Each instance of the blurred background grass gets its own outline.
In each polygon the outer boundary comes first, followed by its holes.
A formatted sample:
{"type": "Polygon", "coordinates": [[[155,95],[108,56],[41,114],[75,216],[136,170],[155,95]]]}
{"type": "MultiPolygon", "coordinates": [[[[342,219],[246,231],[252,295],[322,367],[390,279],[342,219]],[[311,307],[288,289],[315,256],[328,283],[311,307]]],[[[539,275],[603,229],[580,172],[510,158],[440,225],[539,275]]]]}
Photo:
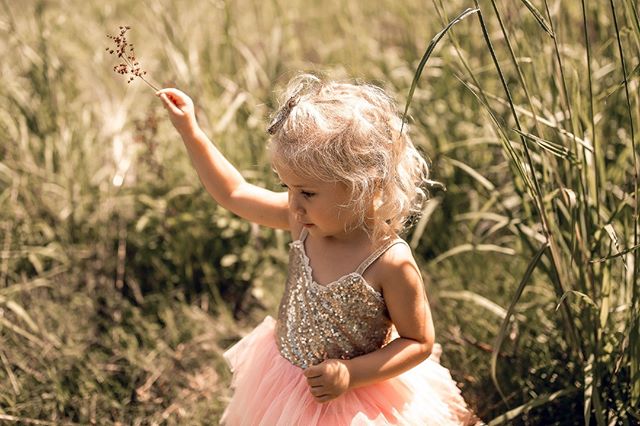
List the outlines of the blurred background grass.
{"type": "MultiPolygon", "coordinates": [[[[178,87],[193,96],[203,128],[249,181],[278,190],[265,153],[266,125],[279,90],[298,71],[320,72],[331,78],[356,78],[381,85],[403,106],[421,57],[430,39],[471,1],[353,1],[245,0],[106,2],[1,0],[0,11],[0,138],[0,421],[23,424],[216,424],[229,396],[229,374],[220,354],[266,315],[275,314],[284,279],[289,235],[245,223],[217,206],[204,191],[180,141],[151,90],[139,80],[129,85],[111,70],[116,61],[104,51],[120,25],[130,25],[129,40],[155,85],[178,87]]],[[[638,420],[638,384],[637,250],[597,264],[588,260],[614,255],[637,244],[637,144],[640,29],[636,4],[631,0],[610,2],[480,1],[478,5],[513,100],[507,99],[477,16],[470,16],[450,30],[429,60],[409,108],[412,137],[432,163],[433,178],[445,184],[447,191],[435,191],[424,220],[407,233],[424,273],[445,365],[459,384],[465,398],[480,417],[495,424],[636,424],[638,420]],[[529,138],[520,140],[511,105],[529,138]],[[557,252],[543,249],[547,234],[557,243],[557,252]],[[623,74],[618,45],[627,56],[623,74]],[[541,183],[537,192],[530,185],[534,177],[541,183]],[[536,205],[549,216],[546,226],[536,205]]]]}

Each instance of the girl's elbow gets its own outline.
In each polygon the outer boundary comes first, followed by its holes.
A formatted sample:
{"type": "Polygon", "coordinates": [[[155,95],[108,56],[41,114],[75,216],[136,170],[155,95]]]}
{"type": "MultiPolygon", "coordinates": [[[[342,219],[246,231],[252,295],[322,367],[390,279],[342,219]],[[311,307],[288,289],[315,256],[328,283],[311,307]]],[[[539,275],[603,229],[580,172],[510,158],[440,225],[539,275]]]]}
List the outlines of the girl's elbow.
{"type": "Polygon", "coordinates": [[[434,340],[432,339],[426,339],[424,340],[419,342],[419,353],[420,361],[423,361],[427,359],[432,353],[434,344],[434,340]]]}
{"type": "Polygon", "coordinates": [[[426,359],[432,354],[434,343],[433,341],[428,341],[430,342],[423,343],[422,346],[422,353],[424,357],[424,359],[426,359]]]}
{"type": "Polygon", "coordinates": [[[435,341],[435,332],[433,324],[430,320],[420,342],[423,355],[424,355],[425,359],[429,357],[432,353],[434,347],[435,341]]]}

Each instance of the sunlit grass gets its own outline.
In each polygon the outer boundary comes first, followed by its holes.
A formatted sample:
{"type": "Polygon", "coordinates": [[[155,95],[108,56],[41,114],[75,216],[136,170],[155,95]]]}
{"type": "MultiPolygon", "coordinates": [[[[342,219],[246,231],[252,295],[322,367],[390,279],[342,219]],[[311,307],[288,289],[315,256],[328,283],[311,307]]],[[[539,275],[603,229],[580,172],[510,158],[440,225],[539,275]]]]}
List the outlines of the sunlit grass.
{"type": "Polygon", "coordinates": [[[0,113],[0,420],[20,423],[32,418],[43,422],[215,424],[229,396],[228,374],[220,353],[267,313],[274,313],[282,286],[288,237],[238,220],[208,199],[157,99],[141,82],[126,83],[112,73],[112,57],[105,54],[106,34],[120,25],[131,25],[139,58],[160,85],[180,87],[195,98],[202,126],[249,180],[277,189],[265,152],[266,124],[278,89],[298,70],[323,72],[334,78],[357,77],[385,86],[402,108],[409,99],[408,124],[412,137],[431,160],[434,179],[445,184],[447,192],[435,190],[425,218],[407,235],[424,270],[444,363],[460,383],[465,397],[482,418],[495,424],[633,424],[640,419],[638,268],[638,113],[640,30],[637,6],[633,0],[601,2],[477,1],[476,11],[449,29],[431,53],[418,79],[413,79],[430,40],[472,3],[374,0],[370,2],[241,2],[27,2],[22,9],[7,1],[0,3],[1,62],[0,113]]]}

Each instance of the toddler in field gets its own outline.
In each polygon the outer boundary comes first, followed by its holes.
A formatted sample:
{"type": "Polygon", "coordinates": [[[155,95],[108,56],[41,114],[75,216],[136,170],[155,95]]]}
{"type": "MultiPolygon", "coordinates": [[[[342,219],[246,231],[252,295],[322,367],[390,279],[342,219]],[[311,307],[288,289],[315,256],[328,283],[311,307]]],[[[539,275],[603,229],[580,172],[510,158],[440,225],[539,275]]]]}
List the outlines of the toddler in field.
{"type": "Polygon", "coordinates": [[[428,179],[428,165],[413,146],[391,99],[380,89],[369,85],[322,81],[313,75],[300,75],[290,82],[282,105],[269,127],[271,161],[286,191],[275,192],[249,184],[213,145],[197,124],[192,99],[177,89],[163,89],[157,92],[184,141],[192,161],[206,189],[220,205],[251,222],[291,231],[288,276],[277,319],[269,317],[224,354],[233,372],[234,395],[222,418],[225,425],[450,425],[469,424],[474,420],[448,370],[439,364],[440,346],[435,343],[434,328],[420,273],[408,244],[398,236],[410,217],[416,217],[427,197],[421,188],[428,179]]]}

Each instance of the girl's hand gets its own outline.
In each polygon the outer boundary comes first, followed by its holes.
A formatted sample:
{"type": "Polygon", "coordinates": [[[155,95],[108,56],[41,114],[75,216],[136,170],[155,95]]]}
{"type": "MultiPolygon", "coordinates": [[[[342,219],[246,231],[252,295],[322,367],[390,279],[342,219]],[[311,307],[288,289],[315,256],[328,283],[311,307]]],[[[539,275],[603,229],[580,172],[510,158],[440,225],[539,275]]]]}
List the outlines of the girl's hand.
{"type": "Polygon", "coordinates": [[[336,359],[328,359],[319,364],[307,368],[303,373],[307,379],[311,393],[314,397],[316,401],[323,403],[336,398],[341,395],[349,389],[350,381],[350,373],[345,361],[336,359]]]}
{"type": "Polygon", "coordinates": [[[181,135],[193,133],[198,127],[195,112],[194,104],[190,97],[180,90],[172,88],[166,88],[158,91],[156,95],[160,97],[169,114],[172,123],[181,135]]]}

